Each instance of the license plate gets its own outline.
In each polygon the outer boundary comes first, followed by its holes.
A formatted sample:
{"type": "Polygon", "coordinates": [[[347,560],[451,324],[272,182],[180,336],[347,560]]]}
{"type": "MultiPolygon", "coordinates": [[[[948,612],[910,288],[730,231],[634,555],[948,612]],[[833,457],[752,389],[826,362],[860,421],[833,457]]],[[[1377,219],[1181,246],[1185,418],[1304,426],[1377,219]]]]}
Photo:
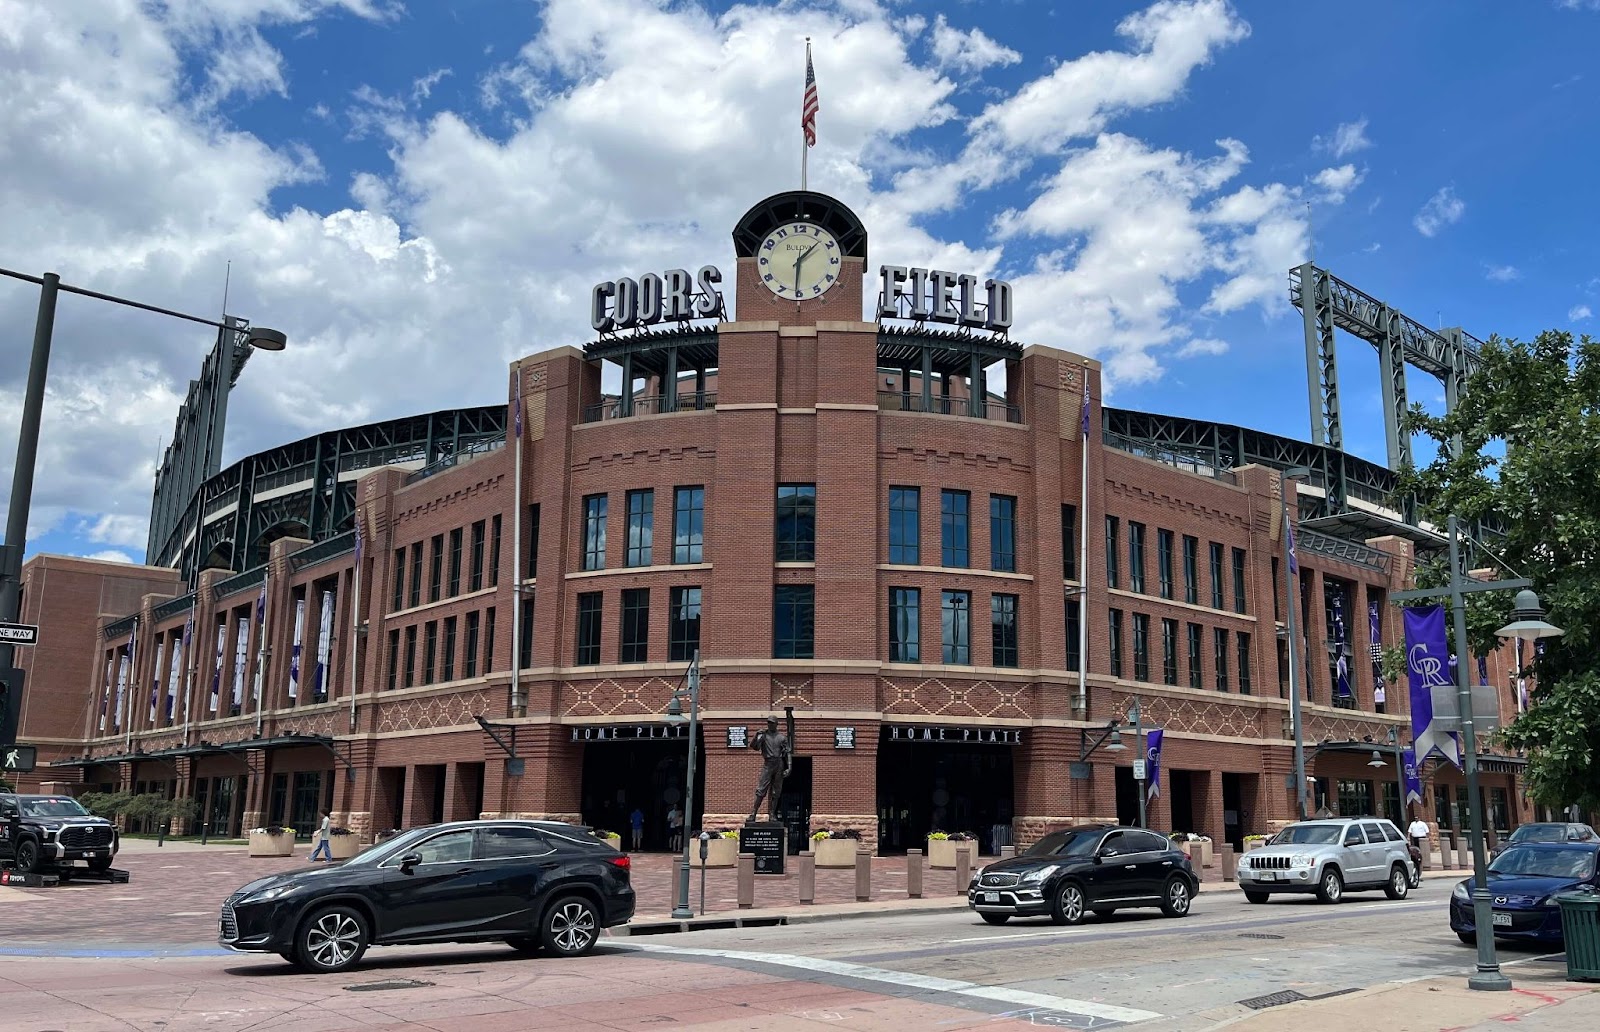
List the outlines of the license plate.
{"type": "Polygon", "coordinates": [[[1275,871],[1261,871],[1256,873],[1257,879],[1265,881],[1278,881],[1281,877],[1280,873],[1275,871]]]}
{"type": "Polygon", "coordinates": [[[982,895],[983,901],[987,903],[998,903],[1000,899],[1000,894],[997,892],[984,892],[982,895]]]}
{"type": "Polygon", "coordinates": [[[1506,913],[1494,913],[1492,921],[1494,927],[1510,927],[1513,923],[1513,915],[1506,913]]]}

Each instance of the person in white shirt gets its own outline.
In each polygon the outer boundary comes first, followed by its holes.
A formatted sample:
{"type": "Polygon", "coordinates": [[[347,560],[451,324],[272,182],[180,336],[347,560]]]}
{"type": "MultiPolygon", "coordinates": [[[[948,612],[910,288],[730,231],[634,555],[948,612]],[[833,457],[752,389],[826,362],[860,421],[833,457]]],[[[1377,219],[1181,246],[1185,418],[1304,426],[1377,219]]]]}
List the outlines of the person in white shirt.
{"type": "Polygon", "coordinates": [[[1427,852],[1430,833],[1429,825],[1418,816],[1408,826],[1407,833],[1417,847],[1425,853],[1427,852]]]}

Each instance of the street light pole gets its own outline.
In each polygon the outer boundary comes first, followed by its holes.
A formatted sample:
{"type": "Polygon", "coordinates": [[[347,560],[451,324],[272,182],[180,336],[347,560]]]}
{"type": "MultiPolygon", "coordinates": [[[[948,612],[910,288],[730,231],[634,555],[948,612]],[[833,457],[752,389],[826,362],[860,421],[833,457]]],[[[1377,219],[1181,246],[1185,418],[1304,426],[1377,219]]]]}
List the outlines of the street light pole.
{"type": "MultiPolygon", "coordinates": [[[[684,812],[683,855],[679,863],[675,905],[671,915],[674,919],[688,919],[694,917],[690,902],[691,837],[688,832],[693,808],[698,736],[699,698],[700,686],[699,651],[695,650],[687,676],[687,692],[690,702],[689,725],[689,747],[684,812]]],[[[681,719],[681,706],[678,700],[679,693],[675,693],[667,713],[672,717],[674,706],[678,708],[677,716],[681,719]]]]}
{"type": "Polygon", "coordinates": [[[1288,545],[1291,532],[1290,515],[1287,498],[1287,483],[1291,476],[1308,475],[1311,471],[1303,466],[1279,471],[1280,487],[1280,499],[1284,529],[1285,552],[1283,566],[1286,623],[1290,711],[1293,739],[1294,775],[1298,819],[1304,821],[1307,817],[1306,776],[1299,680],[1296,675],[1299,641],[1297,613],[1299,608],[1296,562],[1288,545]]]}
{"type": "Polygon", "coordinates": [[[1407,823],[1404,819],[1406,813],[1405,782],[1405,775],[1403,753],[1397,728],[1391,727],[1388,731],[1389,742],[1393,745],[1395,754],[1396,774],[1398,792],[1397,799],[1397,824],[1403,832],[1407,823]]]}
{"type": "Polygon", "coordinates": [[[1142,716],[1138,699],[1136,696],[1132,701],[1128,716],[1134,727],[1134,738],[1136,747],[1140,750],[1140,762],[1145,776],[1135,782],[1138,792],[1138,826],[1142,828],[1147,827],[1147,802],[1149,778],[1149,757],[1142,727],[1142,716]]]}

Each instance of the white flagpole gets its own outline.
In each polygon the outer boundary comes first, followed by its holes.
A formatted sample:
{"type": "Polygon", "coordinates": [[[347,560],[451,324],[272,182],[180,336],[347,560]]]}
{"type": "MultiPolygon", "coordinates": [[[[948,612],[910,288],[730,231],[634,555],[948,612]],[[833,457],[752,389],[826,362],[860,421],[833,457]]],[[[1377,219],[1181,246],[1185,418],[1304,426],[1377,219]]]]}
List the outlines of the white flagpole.
{"type": "MultiPolygon", "coordinates": [[[[523,446],[521,392],[522,382],[519,362],[513,369],[514,382],[512,403],[514,446],[514,469],[512,534],[513,538],[512,605],[511,617],[512,637],[511,708],[512,716],[525,716],[525,704],[522,696],[520,682],[521,654],[521,603],[523,591],[522,554],[522,516],[523,446]]],[[[675,393],[676,383],[670,387],[675,393]]]]}
{"type": "MultiPolygon", "coordinates": [[[[1080,585],[1078,696],[1079,719],[1088,719],[1087,698],[1087,655],[1089,606],[1088,602],[1089,472],[1089,436],[1087,431],[1082,431],[1080,452],[1081,484],[1079,515],[1079,558],[1078,573],[1080,585]]],[[[1084,396],[1085,414],[1088,408],[1088,367],[1085,363],[1081,373],[1084,379],[1084,396]]]]}
{"type": "MultiPolygon", "coordinates": [[[[810,145],[806,135],[805,118],[803,113],[802,122],[802,145],[801,188],[802,192],[807,192],[807,168],[810,145]]],[[[811,62],[811,45],[810,38],[806,36],[806,53],[807,83],[803,97],[803,111],[811,88],[811,80],[814,73],[811,62]]]]}
{"type": "MultiPolygon", "coordinates": [[[[362,566],[364,559],[359,554],[363,549],[357,548],[358,556],[353,575],[354,582],[351,612],[351,630],[349,648],[349,684],[350,704],[349,725],[351,733],[357,729],[357,650],[359,638],[359,624],[361,608],[362,566]]],[[[359,540],[361,533],[358,525],[356,532],[359,540]]]]}

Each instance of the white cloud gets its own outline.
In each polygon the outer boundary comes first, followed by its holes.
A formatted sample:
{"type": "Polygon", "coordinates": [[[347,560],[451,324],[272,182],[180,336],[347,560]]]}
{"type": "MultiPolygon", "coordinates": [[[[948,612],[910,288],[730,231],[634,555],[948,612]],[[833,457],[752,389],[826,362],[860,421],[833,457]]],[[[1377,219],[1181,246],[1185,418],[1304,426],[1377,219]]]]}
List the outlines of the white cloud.
{"type": "Polygon", "coordinates": [[[944,15],[940,13],[935,20],[930,47],[938,67],[961,75],[976,76],[989,67],[997,65],[1005,66],[1018,63],[1022,58],[1019,53],[998,43],[977,28],[963,32],[950,26],[944,15]]]}
{"type": "Polygon", "coordinates": [[[130,564],[134,562],[133,558],[124,552],[116,550],[104,550],[84,555],[83,558],[108,562],[130,564]]]}
{"type": "Polygon", "coordinates": [[[1208,357],[1219,356],[1228,352],[1230,346],[1226,341],[1208,338],[1199,338],[1190,341],[1177,350],[1177,358],[1184,359],[1203,356],[1208,357]]]}
{"type": "Polygon", "coordinates": [[[1331,135],[1325,138],[1321,136],[1314,137],[1312,143],[1314,149],[1329,152],[1336,159],[1342,159],[1348,155],[1375,146],[1366,135],[1368,120],[1364,117],[1356,121],[1339,124],[1331,135]]]}
{"type": "Polygon", "coordinates": [[[1323,199],[1334,204],[1342,203],[1348,194],[1363,181],[1365,173],[1356,169],[1353,164],[1346,164],[1341,166],[1325,168],[1312,177],[1312,182],[1323,191],[1323,199]]]}
{"type": "Polygon", "coordinates": [[[1521,271],[1512,265],[1485,265],[1485,278],[1495,282],[1510,282],[1521,278],[1521,271]]]}
{"type": "Polygon", "coordinates": [[[1414,226],[1423,236],[1434,237],[1443,227],[1456,223],[1464,215],[1465,205],[1455,194],[1453,187],[1448,185],[1441,188],[1426,202],[1413,219],[1414,226]]]}
{"type": "Polygon", "coordinates": [[[1580,304],[1569,309],[1568,316],[1569,320],[1575,322],[1587,320],[1592,317],[1592,310],[1588,305],[1580,304]]]}
{"type": "MultiPolygon", "coordinates": [[[[144,547],[149,522],[145,516],[107,514],[85,523],[79,527],[78,533],[88,541],[126,547],[144,547]]],[[[153,462],[149,469],[140,471],[153,477],[154,469],[153,462]]]]}

